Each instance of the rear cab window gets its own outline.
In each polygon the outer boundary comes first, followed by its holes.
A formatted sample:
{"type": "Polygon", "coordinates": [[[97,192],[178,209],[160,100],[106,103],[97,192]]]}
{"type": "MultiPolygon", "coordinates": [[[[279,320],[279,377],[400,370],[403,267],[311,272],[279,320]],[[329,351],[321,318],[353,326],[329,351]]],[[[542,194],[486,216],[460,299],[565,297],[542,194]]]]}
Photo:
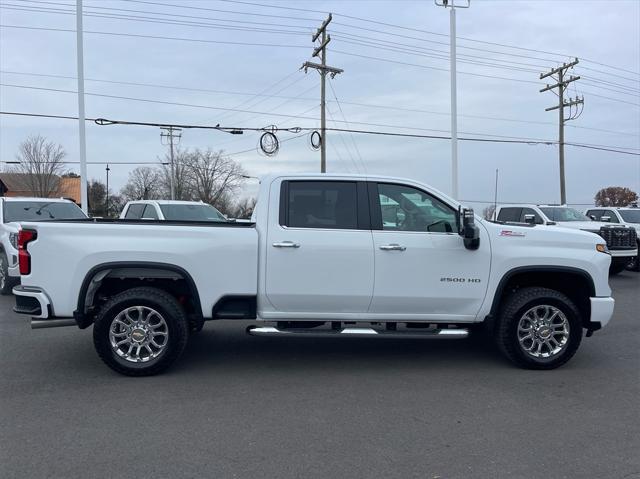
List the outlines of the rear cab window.
{"type": "Polygon", "coordinates": [[[367,205],[366,186],[363,182],[349,181],[340,181],[290,180],[282,183],[281,190],[280,217],[280,225],[291,228],[334,229],[345,229],[350,230],[369,229],[369,225],[366,220],[368,216],[367,205]]]}
{"type": "Polygon", "coordinates": [[[135,204],[130,204],[129,208],[127,210],[125,217],[125,219],[139,219],[141,218],[146,205],[137,203],[135,204]]]}
{"type": "Polygon", "coordinates": [[[520,222],[520,219],[523,208],[517,207],[505,207],[500,209],[497,220],[501,222],[520,222]]]}
{"type": "Polygon", "coordinates": [[[19,221],[43,221],[73,219],[85,219],[87,217],[77,205],[69,201],[5,201],[4,206],[3,219],[5,223],[19,221]]]}

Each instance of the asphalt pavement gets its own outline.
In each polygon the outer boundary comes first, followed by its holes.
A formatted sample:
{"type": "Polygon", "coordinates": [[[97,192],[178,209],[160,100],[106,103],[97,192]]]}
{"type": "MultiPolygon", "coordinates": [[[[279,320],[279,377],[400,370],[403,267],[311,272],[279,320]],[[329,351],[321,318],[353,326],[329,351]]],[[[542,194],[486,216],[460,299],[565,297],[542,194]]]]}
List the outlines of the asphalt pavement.
{"type": "Polygon", "coordinates": [[[584,340],[578,353],[566,366],[554,371],[517,370],[480,337],[451,341],[332,338],[258,338],[245,335],[246,322],[210,322],[192,340],[178,364],[162,376],[147,378],[122,377],[104,366],[93,350],[91,331],[68,328],[30,330],[28,319],[12,313],[13,297],[0,297],[0,476],[4,478],[176,478],[180,477],[237,478],[640,478],[640,274],[625,272],[610,281],[617,301],[614,319],[607,328],[584,340]]]}

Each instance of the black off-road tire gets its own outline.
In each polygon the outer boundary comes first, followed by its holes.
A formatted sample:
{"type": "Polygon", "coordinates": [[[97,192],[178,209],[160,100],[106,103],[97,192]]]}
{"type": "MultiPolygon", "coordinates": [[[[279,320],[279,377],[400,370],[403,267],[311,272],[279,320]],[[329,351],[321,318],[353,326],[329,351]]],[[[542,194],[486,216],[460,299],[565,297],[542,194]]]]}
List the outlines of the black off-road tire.
{"type": "Polygon", "coordinates": [[[628,258],[613,258],[609,270],[609,275],[611,276],[616,275],[627,269],[628,265],[628,258]]]}
{"type": "Polygon", "coordinates": [[[639,272],[640,272],[640,243],[638,243],[639,255],[639,256],[634,257],[627,265],[626,269],[630,271],[639,272]]]}
{"type": "Polygon", "coordinates": [[[554,369],[561,366],[571,359],[576,352],[581,342],[583,331],[581,315],[574,303],[565,295],[555,290],[539,287],[530,287],[520,289],[505,299],[494,331],[494,338],[500,351],[511,361],[520,368],[544,370],[554,369]],[[518,340],[517,331],[519,321],[528,310],[537,305],[550,305],[560,310],[568,320],[569,326],[569,337],[564,349],[551,358],[536,358],[528,354],[521,348],[518,340]]]}
{"type": "Polygon", "coordinates": [[[20,283],[20,278],[17,278],[9,276],[8,265],[9,264],[5,252],[0,251],[0,267],[2,271],[0,273],[0,295],[8,295],[12,294],[12,288],[20,283]]]}
{"type": "Polygon", "coordinates": [[[149,376],[163,372],[173,364],[183,352],[186,346],[189,335],[189,323],[182,307],[175,298],[163,290],[147,287],[138,287],[123,292],[115,296],[103,305],[98,314],[94,324],[93,334],[94,346],[99,356],[105,364],[115,371],[128,376],[149,376]],[[151,308],[161,314],[167,325],[168,331],[167,343],[161,355],[147,363],[131,363],[118,356],[111,346],[109,335],[110,328],[113,321],[119,313],[132,306],[145,306],[151,308]]]}

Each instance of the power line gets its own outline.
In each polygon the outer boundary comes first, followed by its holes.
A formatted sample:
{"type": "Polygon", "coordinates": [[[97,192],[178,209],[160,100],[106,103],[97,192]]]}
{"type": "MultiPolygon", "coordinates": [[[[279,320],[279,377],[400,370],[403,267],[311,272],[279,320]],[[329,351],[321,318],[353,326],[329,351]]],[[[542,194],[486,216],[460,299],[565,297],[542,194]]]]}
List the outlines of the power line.
{"type": "MultiPolygon", "coordinates": [[[[168,13],[155,11],[129,9],[91,5],[87,5],[84,9],[128,12],[149,14],[153,15],[175,17],[189,18],[201,20],[211,20],[223,22],[251,24],[254,25],[287,27],[298,28],[305,28],[310,29],[310,26],[303,26],[288,24],[264,22],[260,22],[245,20],[240,20],[220,18],[201,16],[203,15],[187,15],[175,13],[168,13]]],[[[13,0],[28,3],[45,4],[59,6],[73,7],[73,4],[36,0],[13,0]]],[[[43,9],[48,7],[39,7],[43,9]]]]}
{"type": "MultiPolygon", "coordinates": [[[[242,92],[226,90],[214,90],[210,89],[161,84],[111,80],[92,78],[85,78],[85,81],[120,85],[148,87],[219,94],[269,98],[279,98],[287,100],[314,101],[318,99],[304,97],[300,95],[292,96],[254,92],[242,92]]],[[[398,106],[373,104],[341,100],[341,104],[377,109],[394,110],[415,113],[423,113],[446,116],[450,116],[450,112],[442,112],[430,110],[413,108],[406,108],[398,106]]],[[[467,114],[459,114],[460,117],[465,118],[511,122],[526,124],[549,125],[555,125],[557,123],[490,116],[467,114]]],[[[40,77],[45,77],[76,80],[76,76],[36,73],[4,70],[0,70],[0,74],[7,74],[40,77]]],[[[627,136],[631,133],[577,125],[566,125],[571,128],[588,130],[627,136]]],[[[291,74],[297,74],[297,71],[291,74]]]]}
{"type": "MultiPolygon", "coordinates": [[[[565,58],[570,58],[574,56],[564,53],[546,51],[539,49],[534,49],[506,44],[475,39],[467,37],[456,36],[457,39],[473,42],[498,46],[517,50],[554,55],[565,58]]],[[[446,37],[446,34],[419,29],[388,23],[378,21],[339,13],[334,13],[336,15],[361,21],[395,28],[446,37]]],[[[329,12],[315,10],[264,4],[239,0],[219,0],[230,3],[243,4],[268,8],[280,9],[325,14],[329,12]]],[[[621,71],[635,75],[640,77],[640,73],[588,59],[583,57],[583,60],[608,68],[621,71]]],[[[375,33],[384,33],[377,29],[375,33]]]]}
{"type": "MultiPolygon", "coordinates": [[[[244,46],[255,46],[273,48],[307,48],[306,46],[283,44],[274,44],[251,42],[242,42],[215,40],[196,39],[192,38],[174,37],[154,35],[146,35],[116,32],[94,31],[84,30],[83,34],[90,34],[139,38],[144,38],[160,40],[182,41],[189,42],[215,44],[222,44],[244,46]]],[[[76,29],[68,29],[44,27],[39,27],[5,24],[0,24],[0,28],[11,28],[31,30],[51,31],[62,32],[70,32],[75,33],[76,29]]]]}
{"type": "MultiPolygon", "coordinates": [[[[171,127],[186,129],[204,129],[224,131],[232,129],[231,127],[226,127],[206,125],[161,123],[143,122],[120,120],[94,119],[86,118],[86,121],[99,122],[104,125],[124,125],[158,127],[171,127]]],[[[432,139],[451,140],[451,136],[403,133],[375,130],[365,130],[346,128],[332,128],[328,127],[327,130],[341,132],[383,136],[432,139]]],[[[459,137],[458,139],[462,141],[503,144],[546,145],[550,146],[557,145],[558,141],[550,140],[503,139],[493,138],[459,137]]],[[[0,111],[0,115],[32,117],[57,119],[76,120],[79,117],[60,115],[42,114],[19,112],[0,111]]],[[[619,153],[635,156],[640,156],[640,152],[636,153],[622,150],[617,147],[597,146],[580,143],[567,143],[566,145],[582,148],[619,153]]],[[[275,131],[284,131],[296,133],[303,131],[312,131],[316,129],[310,127],[280,128],[275,127],[275,131]]],[[[245,131],[265,131],[265,128],[241,127],[245,131]]]]}

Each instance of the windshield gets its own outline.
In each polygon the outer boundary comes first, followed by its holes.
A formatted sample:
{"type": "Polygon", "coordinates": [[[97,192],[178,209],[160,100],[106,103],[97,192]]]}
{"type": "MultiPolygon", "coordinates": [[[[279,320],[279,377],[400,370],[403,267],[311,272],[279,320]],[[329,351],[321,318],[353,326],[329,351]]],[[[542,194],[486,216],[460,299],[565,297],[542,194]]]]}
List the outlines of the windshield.
{"type": "Polygon", "coordinates": [[[225,216],[212,206],[207,204],[161,204],[160,207],[166,220],[183,221],[202,221],[227,222],[228,220],[225,216]]]}
{"type": "Polygon", "coordinates": [[[621,215],[625,222],[632,223],[640,223],[640,209],[636,210],[619,210],[620,215],[621,215]]]}
{"type": "Polygon", "coordinates": [[[82,219],[87,217],[78,206],[71,202],[23,201],[6,201],[4,208],[4,222],[25,221],[45,221],[57,219],[82,219]]]}
{"type": "Polygon", "coordinates": [[[575,209],[571,208],[561,208],[555,207],[551,208],[547,207],[542,207],[540,208],[547,217],[552,221],[568,222],[569,221],[591,221],[591,219],[582,213],[575,209]]]}

